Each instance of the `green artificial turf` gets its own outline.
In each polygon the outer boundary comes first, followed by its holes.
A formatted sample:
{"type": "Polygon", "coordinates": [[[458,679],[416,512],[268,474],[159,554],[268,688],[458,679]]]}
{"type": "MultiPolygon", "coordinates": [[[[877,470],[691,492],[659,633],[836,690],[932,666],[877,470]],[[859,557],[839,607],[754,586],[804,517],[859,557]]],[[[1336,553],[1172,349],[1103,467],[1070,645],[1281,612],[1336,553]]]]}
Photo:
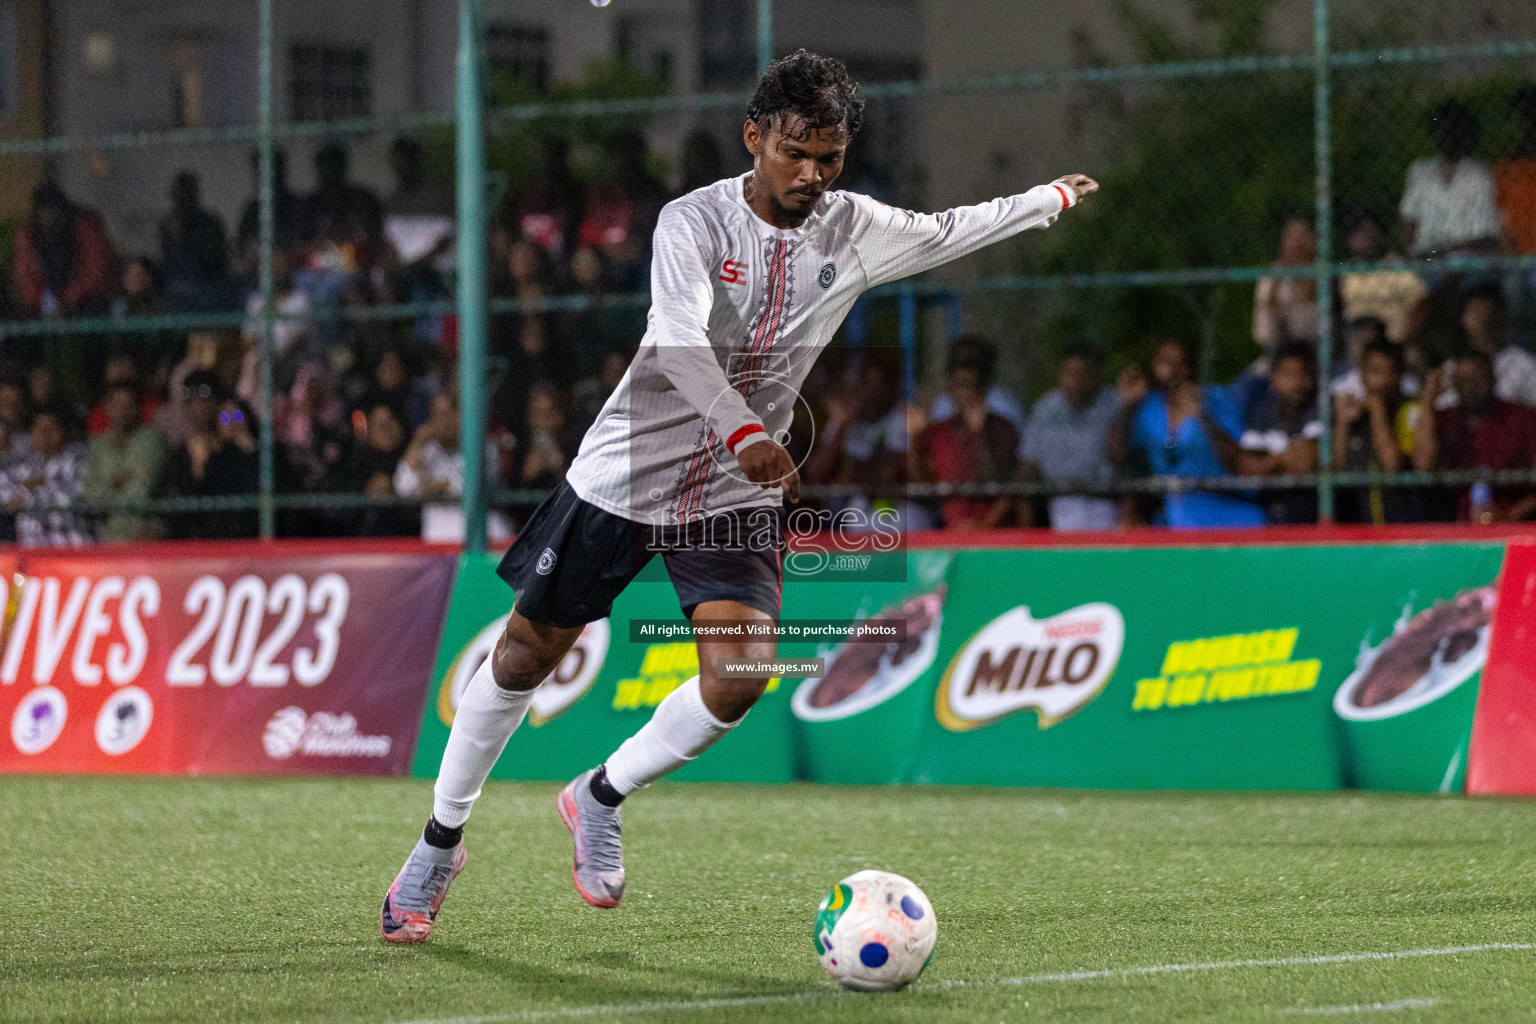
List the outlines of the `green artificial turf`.
{"type": "Polygon", "coordinates": [[[1536,1020],[1536,950],[1526,948],[1356,961],[1235,966],[1229,962],[1536,942],[1536,803],[1363,795],[1137,794],[910,788],[757,787],[662,784],[626,805],[629,889],[621,909],[600,912],[580,902],[569,883],[569,839],[554,810],[554,785],[491,784],[468,830],[471,857],[426,947],[387,947],[377,937],[378,904],[430,807],[429,783],[394,781],[7,778],[0,786],[0,895],[7,946],[0,958],[0,1019],[7,1021],[349,1022],[578,1020],[677,1021],[1295,1021],[1319,1018],[1428,1021],[1536,1020]],[[927,890],[939,916],[939,948],[925,976],[908,991],[879,997],[840,993],[815,961],[810,926],[818,900],[835,880],[867,866],[902,872],[927,890]],[[1205,969],[1069,976],[1074,972],[1199,964],[1205,969]]]}

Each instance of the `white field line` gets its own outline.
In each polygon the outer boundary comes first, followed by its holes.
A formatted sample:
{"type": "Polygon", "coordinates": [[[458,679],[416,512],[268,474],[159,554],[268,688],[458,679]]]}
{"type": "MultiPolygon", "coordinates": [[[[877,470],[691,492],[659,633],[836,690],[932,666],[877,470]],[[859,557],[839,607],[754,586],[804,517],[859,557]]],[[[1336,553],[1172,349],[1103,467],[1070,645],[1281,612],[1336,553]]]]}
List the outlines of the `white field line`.
{"type": "MultiPolygon", "coordinates": [[[[1486,944],[1408,950],[1169,964],[1053,973],[975,981],[953,980],[921,985],[917,991],[998,988],[1108,980],[1126,980],[1151,976],[1255,968],[1303,967],[1448,956],[1495,951],[1536,950],[1536,943],[1490,943],[1486,944]]],[[[603,1004],[514,1011],[501,1013],[412,1020],[403,1024],[503,1024],[653,1013],[681,1013],[744,1007],[792,1004],[846,995],[837,989],[828,988],[799,993],[731,998],[603,1004]]],[[[1324,1008],[1318,1012],[1353,1012],[1362,1008],[1324,1008]]]]}
{"type": "Polygon", "coordinates": [[[1381,1012],[1394,1012],[1430,1008],[1440,1003],[1439,999],[1417,999],[1412,998],[1393,1001],[1328,1007],[1311,1007],[1290,1011],[1310,1015],[1332,1015],[1381,1012]]]}

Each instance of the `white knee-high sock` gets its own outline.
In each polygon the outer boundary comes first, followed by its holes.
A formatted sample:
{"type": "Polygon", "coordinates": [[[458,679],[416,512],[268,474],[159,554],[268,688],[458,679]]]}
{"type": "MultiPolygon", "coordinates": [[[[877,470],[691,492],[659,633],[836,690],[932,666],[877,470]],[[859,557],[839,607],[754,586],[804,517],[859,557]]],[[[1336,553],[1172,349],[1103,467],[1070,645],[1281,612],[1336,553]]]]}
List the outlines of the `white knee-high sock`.
{"type": "Polygon", "coordinates": [[[459,703],[434,790],[433,816],[439,824],[449,828],[463,826],[492,769],[512,734],[524,719],[534,691],[510,691],[497,686],[492,675],[491,659],[487,658],[471,679],[459,703]]]}
{"type": "Polygon", "coordinates": [[[607,780],[621,795],[646,786],[693,760],[741,722],[741,718],[731,723],[721,722],[712,715],[703,702],[699,679],[695,675],[662,700],[648,723],[621,745],[605,764],[607,780]]]}

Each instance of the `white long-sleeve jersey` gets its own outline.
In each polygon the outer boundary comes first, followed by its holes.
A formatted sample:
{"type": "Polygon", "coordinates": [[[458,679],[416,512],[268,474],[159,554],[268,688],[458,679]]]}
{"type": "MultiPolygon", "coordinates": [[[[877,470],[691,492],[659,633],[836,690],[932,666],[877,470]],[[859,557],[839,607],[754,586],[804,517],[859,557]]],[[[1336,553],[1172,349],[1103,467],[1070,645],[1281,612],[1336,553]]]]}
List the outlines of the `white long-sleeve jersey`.
{"type": "Polygon", "coordinates": [[[1064,184],[1041,185],[1024,193],[930,215],[895,209],[856,193],[829,190],[800,228],[776,229],[754,213],[744,198],[745,174],[697,190],[666,205],[654,233],[651,299],[647,330],[634,361],[584,438],[566,479],[582,500],[632,521],[670,526],[731,510],[779,505],[783,492],[748,482],[735,460],[736,451],[766,438],[785,441],[803,380],[859,295],[868,288],[933,268],[1026,229],[1049,226],[1078,197],[1064,184]]]}

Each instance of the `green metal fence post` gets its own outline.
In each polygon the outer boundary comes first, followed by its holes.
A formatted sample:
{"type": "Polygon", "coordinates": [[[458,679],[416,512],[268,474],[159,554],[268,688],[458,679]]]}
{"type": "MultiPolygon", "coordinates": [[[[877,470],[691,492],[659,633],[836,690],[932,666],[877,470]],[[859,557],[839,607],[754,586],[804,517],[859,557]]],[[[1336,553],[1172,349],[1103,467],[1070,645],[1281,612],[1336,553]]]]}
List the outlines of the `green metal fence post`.
{"type": "Polygon", "coordinates": [[[1329,391],[1333,353],[1333,324],[1332,293],[1333,247],[1331,166],[1331,76],[1329,14],[1329,0],[1314,0],[1314,113],[1317,245],[1316,276],[1318,318],[1317,372],[1320,425],[1319,452],[1318,512],[1320,521],[1331,522],[1334,516],[1334,493],[1332,475],[1332,397],[1329,391]]]}
{"type": "Polygon", "coordinates": [[[757,25],[756,32],[757,54],[757,70],[759,78],[765,73],[773,58],[773,0],[757,0],[757,25]]]}
{"type": "Polygon", "coordinates": [[[274,342],[273,272],[274,222],[273,67],[273,21],[272,0],[259,0],[258,140],[259,154],[259,284],[261,300],[261,320],[259,440],[260,536],[269,539],[275,535],[274,482],[274,403],[272,362],[274,342]]]}
{"type": "Polygon", "coordinates": [[[482,551],[486,538],[486,513],[483,474],[486,425],[487,237],[486,185],[481,0],[459,0],[459,36],[457,62],[457,237],[459,336],[460,447],[464,462],[462,502],[466,550],[482,551]]]}

